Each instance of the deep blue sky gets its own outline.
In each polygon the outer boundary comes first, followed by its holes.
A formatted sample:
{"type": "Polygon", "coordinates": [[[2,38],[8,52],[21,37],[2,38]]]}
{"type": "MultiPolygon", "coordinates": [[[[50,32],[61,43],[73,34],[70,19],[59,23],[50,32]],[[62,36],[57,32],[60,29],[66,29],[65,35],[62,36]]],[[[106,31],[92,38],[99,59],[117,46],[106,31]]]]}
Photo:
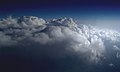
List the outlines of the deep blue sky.
{"type": "Polygon", "coordinates": [[[45,16],[66,15],[70,14],[72,17],[72,15],[75,16],[77,14],[103,14],[103,13],[106,14],[106,12],[112,13],[113,14],[117,12],[119,15],[120,9],[120,2],[115,0],[0,0],[0,15],[4,16],[7,15],[13,15],[11,14],[20,15],[18,14],[23,15],[30,15],[28,14],[33,15],[31,14],[36,15],[45,16]]]}

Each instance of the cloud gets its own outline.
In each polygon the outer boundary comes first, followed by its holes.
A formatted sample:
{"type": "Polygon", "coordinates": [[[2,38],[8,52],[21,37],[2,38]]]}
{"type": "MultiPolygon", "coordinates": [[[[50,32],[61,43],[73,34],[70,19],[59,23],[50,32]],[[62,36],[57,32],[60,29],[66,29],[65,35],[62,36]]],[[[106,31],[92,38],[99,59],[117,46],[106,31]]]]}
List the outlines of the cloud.
{"type": "MultiPolygon", "coordinates": [[[[83,72],[85,72],[85,67],[89,66],[89,64],[92,64],[94,68],[94,64],[98,64],[103,63],[103,65],[107,65],[111,63],[114,63],[114,65],[119,65],[117,64],[116,64],[114,59],[119,59],[120,55],[119,47],[120,39],[120,33],[116,31],[94,28],[96,27],[80,24],[76,24],[72,18],[66,18],[54,19],[50,21],[47,21],[41,18],[36,17],[32,16],[25,16],[21,17],[15,18],[10,17],[1,20],[0,23],[0,48],[2,52],[1,57],[2,57],[4,61],[6,58],[12,60],[13,60],[13,64],[15,59],[17,61],[21,61],[21,56],[23,60],[25,60],[32,61],[27,63],[32,65],[31,62],[35,63],[34,64],[44,71],[48,72],[46,69],[50,70],[50,72],[54,72],[54,70],[58,72],[63,72],[66,70],[66,72],[70,69],[67,69],[67,67],[71,68],[70,70],[75,71],[75,70],[82,71],[82,66],[83,68],[83,72]],[[11,59],[7,56],[13,57],[13,59],[11,59]],[[80,68],[80,70],[77,66],[76,68],[77,64],[80,68]],[[19,59],[17,60],[16,58],[20,58],[20,60],[19,59]],[[56,67],[56,69],[53,68],[56,67]],[[52,65],[53,67],[50,66],[52,65]],[[61,69],[58,68],[63,68],[61,69]]],[[[27,64],[24,65],[29,67],[27,64]]],[[[98,67],[102,68],[101,65],[98,67]]],[[[90,69],[91,71],[94,69],[90,69]]],[[[39,68],[36,69],[39,70],[39,68]]],[[[4,63],[6,62],[5,60],[4,63]]]]}

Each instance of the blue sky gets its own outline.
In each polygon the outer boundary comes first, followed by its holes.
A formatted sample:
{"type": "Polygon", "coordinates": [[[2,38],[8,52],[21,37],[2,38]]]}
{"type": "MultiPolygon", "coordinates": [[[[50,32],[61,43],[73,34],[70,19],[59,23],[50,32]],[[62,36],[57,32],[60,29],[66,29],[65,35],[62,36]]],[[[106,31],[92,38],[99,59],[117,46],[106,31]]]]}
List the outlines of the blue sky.
{"type": "Polygon", "coordinates": [[[113,15],[117,13],[115,12],[120,13],[120,2],[115,0],[108,0],[110,1],[106,0],[1,0],[0,3],[0,14],[1,16],[14,15],[35,15],[39,16],[38,15],[46,17],[58,16],[57,17],[64,15],[62,16],[73,16],[84,15],[82,16],[88,15],[86,16],[91,15],[95,15],[93,16],[103,14],[110,14],[110,12],[112,16],[113,15]]]}

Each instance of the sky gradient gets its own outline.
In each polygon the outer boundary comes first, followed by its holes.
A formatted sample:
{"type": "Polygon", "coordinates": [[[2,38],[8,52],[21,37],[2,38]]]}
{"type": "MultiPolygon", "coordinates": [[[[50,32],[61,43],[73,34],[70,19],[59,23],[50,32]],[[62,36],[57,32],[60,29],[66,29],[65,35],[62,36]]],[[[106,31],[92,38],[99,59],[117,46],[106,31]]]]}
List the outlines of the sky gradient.
{"type": "Polygon", "coordinates": [[[115,1],[109,0],[110,1],[104,0],[1,0],[0,3],[0,13],[3,14],[16,14],[14,13],[24,14],[26,11],[29,15],[29,13],[33,14],[31,13],[36,13],[38,12],[43,14],[44,15],[53,13],[54,14],[60,13],[63,14],[67,13],[68,14],[80,14],[92,12],[94,14],[98,13],[98,14],[102,12],[103,13],[107,11],[112,12],[120,12],[120,8],[119,10],[120,4],[119,4],[120,2],[113,0],[115,1]]]}
{"type": "Polygon", "coordinates": [[[115,0],[83,0],[0,0],[0,69],[1,67],[0,72],[10,72],[8,71],[15,72],[120,72],[120,27],[120,2],[119,2],[115,0]],[[67,17],[68,18],[61,18],[63,17],[67,17]]]}

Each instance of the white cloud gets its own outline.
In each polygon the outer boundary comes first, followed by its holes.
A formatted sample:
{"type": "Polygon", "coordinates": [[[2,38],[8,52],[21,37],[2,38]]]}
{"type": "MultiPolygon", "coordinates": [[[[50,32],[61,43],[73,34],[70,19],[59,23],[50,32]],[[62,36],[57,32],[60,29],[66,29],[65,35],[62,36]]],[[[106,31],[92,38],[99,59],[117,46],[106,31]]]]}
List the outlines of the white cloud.
{"type": "MultiPolygon", "coordinates": [[[[98,29],[94,27],[75,23],[72,18],[52,19],[54,20],[49,21],[45,21],[44,19],[36,17],[30,16],[25,16],[18,18],[14,18],[10,17],[2,20],[0,22],[0,43],[1,47],[3,45],[5,46],[9,44],[13,45],[17,44],[16,45],[20,46],[21,44],[25,47],[32,47],[30,48],[38,47],[42,51],[49,56],[57,57],[66,55],[67,54],[74,54],[81,58],[83,58],[82,57],[91,62],[91,61],[97,63],[105,58],[108,45],[104,44],[107,42],[105,41],[110,41],[110,43],[115,44],[115,42],[120,42],[120,33],[116,31],[98,29]],[[14,41],[15,42],[17,43],[14,44],[14,41]],[[34,46],[35,45],[37,46],[34,46]],[[45,49],[42,49],[43,48],[45,49]]],[[[117,57],[119,57],[118,53],[117,52],[117,57]]],[[[112,48],[116,48],[115,46],[112,48]]],[[[119,49],[118,47],[117,49],[119,49]]]]}

